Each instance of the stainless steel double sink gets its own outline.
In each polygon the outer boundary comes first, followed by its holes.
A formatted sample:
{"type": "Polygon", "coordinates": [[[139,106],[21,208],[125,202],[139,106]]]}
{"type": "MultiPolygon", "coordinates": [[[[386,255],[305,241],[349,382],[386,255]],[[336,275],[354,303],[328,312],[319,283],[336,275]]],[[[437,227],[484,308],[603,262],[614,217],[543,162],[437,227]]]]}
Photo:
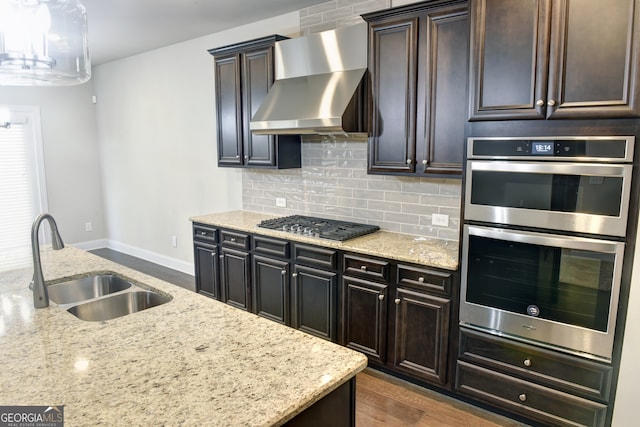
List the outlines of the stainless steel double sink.
{"type": "Polygon", "coordinates": [[[144,289],[126,279],[111,273],[105,273],[71,280],[46,286],[50,300],[61,306],[69,305],[67,311],[83,321],[104,321],[120,317],[144,310],[169,302],[172,298],[167,295],[144,289]]]}

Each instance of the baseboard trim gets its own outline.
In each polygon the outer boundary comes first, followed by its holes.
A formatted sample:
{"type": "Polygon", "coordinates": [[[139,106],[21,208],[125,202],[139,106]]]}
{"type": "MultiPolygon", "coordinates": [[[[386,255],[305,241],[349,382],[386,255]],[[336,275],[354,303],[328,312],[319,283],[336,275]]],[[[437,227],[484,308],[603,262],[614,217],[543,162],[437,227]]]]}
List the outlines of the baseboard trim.
{"type": "Polygon", "coordinates": [[[187,262],[151,251],[109,239],[99,239],[101,240],[90,241],[73,244],[72,246],[88,251],[103,248],[107,248],[157,264],[176,270],[189,275],[194,275],[194,264],[187,262]]]}

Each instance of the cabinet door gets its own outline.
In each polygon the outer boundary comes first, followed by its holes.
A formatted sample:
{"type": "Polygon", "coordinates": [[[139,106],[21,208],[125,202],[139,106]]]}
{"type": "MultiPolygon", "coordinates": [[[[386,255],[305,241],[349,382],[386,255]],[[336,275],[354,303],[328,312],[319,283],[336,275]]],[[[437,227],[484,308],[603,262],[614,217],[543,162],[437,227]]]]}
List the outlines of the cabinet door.
{"type": "Polygon", "coordinates": [[[638,85],[639,50],[637,43],[640,38],[637,22],[640,18],[637,1],[633,0],[617,0],[604,3],[599,0],[553,0],[551,48],[547,115],[552,118],[608,117],[623,117],[638,116],[640,112],[640,91],[638,85]]]}
{"type": "Polygon", "coordinates": [[[261,316],[285,325],[290,325],[289,306],[290,304],[289,263],[284,261],[276,260],[257,255],[253,256],[253,278],[252,282],[253,292],[253,312],[261,316]]]}
{"type": "Polygon", "coordinates": [[[388,285],[348,277],[343,277],[344,304],[343,327],[344,344],[348,347],[366,354],[370,360],[384,364],[386,360],[387,311],[388,285]]]}
{"type": "Polygon", "coordinates": [[[470,120],[545,118],[545,105],[548,75],[550,12],[550,0],[472,0],[471,5],[471,18],[470,101],[470,120]]]}
{"type": "Polygon", "coordinates": [[[216,112],[217,116],[218,160],[219,165],[242,165],[242,113],[240,59],[240,55],[233,55],[224,57],[216,57],[215,62],[216,112]]]}
{"type": "Polygon", "coordinates": [[[337,272],[325,271],[303,266],[296,265],[294,268],[292,288],[293,312],[292,327],[319,337],[335,342],[337,338],[337,272]]]}
{"type": "Polygon", "coordinates": [[[418,18],[409,18],[371,24],[369,31],[369,66],[372,84],[372,127],[369,142],[369,172],[415,172],[416,105],[417,53],[418,18]]]}
{"type": "Polygon", "coordinates": [[[216,245],[210,245],[199,243],[194,244],[195,256],[195,267],[196,291],[219,300],[220,298],[218,262],[218,257],[216,245]]]}
{"type": "Polygon", "coordinates": [[[274,81],[273,48],[269,47],[247,52],[242,54],[243,94],[243,128],[244,150],[244,164],[251,166],[274,166],[276,162],[274,148],[275,144],[273,135],[253,135],[250,130],[250,121],[264,99],[274,81]]]}
{"type": "Polygon", "coordinates": [[[418,103],[418,129],[422,129],[422,135],[417,138],[417,159],[422,164],[417,167],[425,173],[436,174],[450,174],[461,175],[462,169],[465,124],[467,120],[467,93],[466,89],[468,70],[468,16],[466,4],[429,14],[421,22],[421,33],[426,35],[426,39],[420,41],[419,76],[427,76],[418,80],[418,98],[425,100],[418,103]]]}
{"type": "Polygon", "coordinates": [[[441,298],[398,287],[395,300],[396,307],[395,344],[394,367],[411,375],[440,385],[445,384],[447,380],[447,368],[448,344],[451,304],[449,299],[441,298]]]}
{"type": "Polygon", "coordinates": [[[249,285],[250,275],[249,253],[223,247],[220,249],[221,255],[221,293],[222,301],[238,308],[249,311],[251,306],[250,301],[249,285]]]}

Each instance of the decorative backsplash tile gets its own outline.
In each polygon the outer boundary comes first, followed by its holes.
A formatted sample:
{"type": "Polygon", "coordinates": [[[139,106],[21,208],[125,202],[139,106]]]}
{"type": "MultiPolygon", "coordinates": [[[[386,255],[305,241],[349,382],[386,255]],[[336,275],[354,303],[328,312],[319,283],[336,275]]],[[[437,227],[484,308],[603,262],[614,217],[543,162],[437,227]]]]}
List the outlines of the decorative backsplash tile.
{"type": "Polygon", "coordinates": [[[356,24],[363,21],[360,15],[369,12],[385,9],[391,7],[391,0],[335,0],[304,8],[300,10],[300,28],[302,35],[307,35],[319,32],[356,24]]]}
{"type": "Polygon", "coordinates": [[[343,141],[325,137],[320,141],[302,140],[302,165],[300,169],[272,170],[243,169],[243,209],[280,215],[302,214],[378,225],[385,230],[457,241],[460,219],[461,181],[453,179],[437,179],[372,175],[367,175],[367,141],[343,141]],[[436,213],[449,215],[449,227],[431,226],[431,216],[436,213]],[[276,207],[276,198],[285,198],[287,207],[276,207]]]}

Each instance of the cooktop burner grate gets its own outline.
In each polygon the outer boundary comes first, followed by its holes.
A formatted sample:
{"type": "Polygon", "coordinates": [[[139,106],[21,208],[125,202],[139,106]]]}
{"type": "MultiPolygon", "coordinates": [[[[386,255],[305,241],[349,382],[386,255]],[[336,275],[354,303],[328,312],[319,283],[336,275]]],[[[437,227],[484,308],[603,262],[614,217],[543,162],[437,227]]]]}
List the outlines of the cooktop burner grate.
{"type": "Polygon", "coordinates": [[[334,220],[298,215],[289,216],[261,221],[258,226],[264,228],[283,231],[312,237],[316,237],[340,241],[343,241],[378,231],[381,227],[373,225],[363,224],[334,220]]]}

